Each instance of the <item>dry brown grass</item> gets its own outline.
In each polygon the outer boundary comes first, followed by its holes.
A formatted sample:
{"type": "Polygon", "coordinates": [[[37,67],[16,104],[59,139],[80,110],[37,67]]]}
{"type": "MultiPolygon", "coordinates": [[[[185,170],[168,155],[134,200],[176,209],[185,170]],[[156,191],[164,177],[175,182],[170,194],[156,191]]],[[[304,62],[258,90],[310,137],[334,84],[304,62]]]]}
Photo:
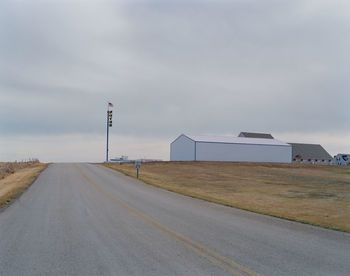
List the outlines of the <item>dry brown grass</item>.
{"type": "Polygon", "coordinates": [[[12,162],[0,162],[0,179],[2,179],[20,169],[22,169],[33,165],[39,163],[39,161],[37,160],[33,160],[31,161],[12,162]]]}
{"type": "MultiPolygon", "coordinates": [[[[321,226],[350,232],[350,169],[341,167],[292,164],[276,164],[212,162],[157,162],[142,164],[140,179],[149,184],[186,195],[238,208],[321,226]]],[[[134,177],[137,175],[133,164],[105,164],[107,166],[134,177]]]]}
{"type": "Polygon", "coordinates": [[[48,164],[39,163],[38,161],[32,161],[30,162],[6,162],[0,163],[0,208],[5,206],[8,204],[26,190],[27,188],[36,178],[47,166],[48,164]]]}

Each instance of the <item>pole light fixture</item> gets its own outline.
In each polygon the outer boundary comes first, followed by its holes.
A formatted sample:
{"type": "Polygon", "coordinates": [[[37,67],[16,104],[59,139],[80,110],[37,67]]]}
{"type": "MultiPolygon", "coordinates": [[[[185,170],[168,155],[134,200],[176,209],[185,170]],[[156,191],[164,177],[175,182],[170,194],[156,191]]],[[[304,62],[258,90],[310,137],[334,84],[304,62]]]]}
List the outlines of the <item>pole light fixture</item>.
{"type": "Polygon", "coordinates": [[[109,128],[112,127],[112,110],[109,110],[110,106],[112,108],[115,106],[112,103],[108,102],[107,115],[106,126],[107,124],[107,133],[106,150],[106,161],[108,164],[109,160],[109,156],[108,158],[109,150],[109,128]]]}

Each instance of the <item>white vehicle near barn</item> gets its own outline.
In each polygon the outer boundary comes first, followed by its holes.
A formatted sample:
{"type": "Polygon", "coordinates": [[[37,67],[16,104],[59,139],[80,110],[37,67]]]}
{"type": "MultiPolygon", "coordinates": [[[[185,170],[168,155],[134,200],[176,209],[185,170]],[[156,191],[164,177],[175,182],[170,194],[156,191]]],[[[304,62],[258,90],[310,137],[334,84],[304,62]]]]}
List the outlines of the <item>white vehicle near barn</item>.
{"type": "Polygon", "coordinates": [[[336,154],[338,155],[334,156],[333,163],[336,165],[350,165],[350,154],[336,154]]]}

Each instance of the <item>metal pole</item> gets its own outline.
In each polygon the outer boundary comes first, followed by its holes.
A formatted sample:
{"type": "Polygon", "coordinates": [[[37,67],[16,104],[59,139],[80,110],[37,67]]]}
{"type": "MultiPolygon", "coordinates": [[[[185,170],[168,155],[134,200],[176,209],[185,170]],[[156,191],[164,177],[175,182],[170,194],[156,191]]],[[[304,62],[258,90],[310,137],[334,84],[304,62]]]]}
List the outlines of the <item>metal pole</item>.
{"type": "Polygon", "coordinates": [[[107,118],[106,122],[107,126],[107,136],[106,151],[106,161],[108,164],[108,155],[109,147],[108,149],[109,143],[109,105],[108,103],[107,118]]]}

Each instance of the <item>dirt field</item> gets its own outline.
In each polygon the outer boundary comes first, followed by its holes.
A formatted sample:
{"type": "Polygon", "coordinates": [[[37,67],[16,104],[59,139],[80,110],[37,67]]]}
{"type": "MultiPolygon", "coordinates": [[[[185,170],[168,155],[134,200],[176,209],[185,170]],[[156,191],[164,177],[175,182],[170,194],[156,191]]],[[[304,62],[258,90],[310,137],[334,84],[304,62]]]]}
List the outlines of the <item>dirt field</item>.
{"type": "Polygon", "coordinates": [[[11,163],[7,162],[5,163],[0,163],[0,208],[5,206],[22,193],[35,179],[47,166],[49,164],[44,164],[37,162],[15,162],[11,163]]]}
{"type": "MultiPolygon", "coordinates": [[[[334,229],[350,232],[350,168],[326,166],[287,164],[264,164],[213,162],[157,162],[153,163],[143,163],[141,168],[140,179],[145,182],[168,190],[222,204],[247,210],[312,224],[334,229]]],[[[107,166],[131,176],[136,176],[136,170],[133,164],[104,164],[107,166]]]]}

